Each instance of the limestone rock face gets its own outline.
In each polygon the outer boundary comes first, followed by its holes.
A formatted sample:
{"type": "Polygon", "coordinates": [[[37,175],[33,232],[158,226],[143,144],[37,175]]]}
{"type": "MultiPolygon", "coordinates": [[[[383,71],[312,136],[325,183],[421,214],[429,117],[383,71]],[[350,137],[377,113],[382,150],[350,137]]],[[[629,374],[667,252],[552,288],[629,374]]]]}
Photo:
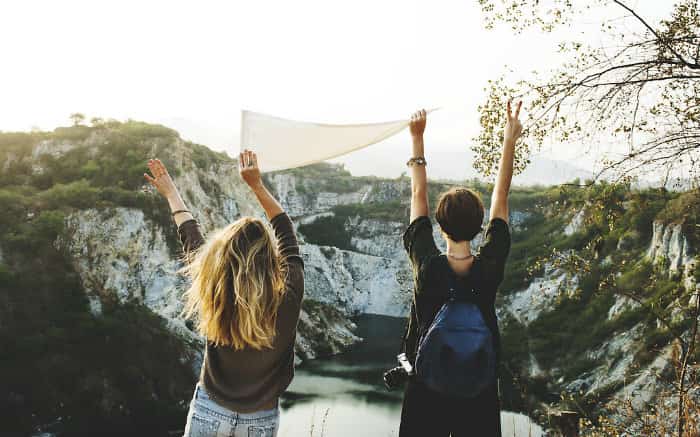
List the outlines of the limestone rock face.
{"type": "Polygon", "coordinates": [[[695,251],[691,247],[687,238],[683,233],[682,224],[666,224],[660,221],[653,222],[653,230],[652,239],[647,252],[647,256],[653,263],[662,263],[668,266],[669,275],[680,274],[684,281],[684,284],[688,290],[698,285],[694,283],[693,272],[696,266],[695,251]]]}
{"type": "MultiPolygon", "coordinates": [[[[136,302],[147,306],[165,319],[173,332],[190,340],[202,341],[185,324],[180,315],[182,308],[182,294],[188,286],[186,279],[177,273],[182,267],[177,241],[172,241],[174,224],[156,223],[140,209],[118,207],[75,211],[66,218],[66,233],[55,243],[67,251],[86,291],[92,312],[98,316],[106,302],[136,302]]],[[[356,225],[364,230],[367,253],[349,251],[302,243],[301,248],[306,267],[306,298],[316,304],[303,307],[296,352],[300,358],[313,358],[324,354],[340,352],[359,339],[353,333],[354,326],[349,318],[360,313],[369,313],[402,316],[408,312],[412,286],[410,274],[400,240],[401,225],[397,223],[372,222],[362,223],[356,225]],[[386,235],[389,228],[394,230],[391,235],[386,235]]],[[[188,206],[198,220],[205,235],[245,215],[264,216],[248,189],[237,176],[235,164],[229,162],[208,170],[194,169],[179,172],[176,181],[188,206]],[[230,175],[223,179],[220,174],[230,175]]],[[[326,213],[336,204],[361,202],[373,188],[370,184],[353,193],[322,193],[312,199],[297,192],[293,175],[278,174],[272,178],[281,201],[299,223],[309,213],[326,213]]],[[[392,191],[384,186],[377,195],[384,196],[392,191]]],[[[57,148],[46,145],[41,153],[49,153],[57,148]]]]}
{"type": "MultiPolygon", "coordinates": [[[[610,404],[613,408],[610,419],[626,424],[629,418],[623,414],[624,408],[616,410],[614,406],[630,404],[635,410],[640,410],[652,403],[668,412],[657,419],[670,427],[675,421],[675,408],[667,408],[675,402],[673,387],[659,376],[673,367],[673,343],[656,352],[650,362],[641,366],[635,360],[636,354],[645,348],[644,341],[648,326],[642,321],[629,328],[613,333],[598,345],[585,352],[583,359],[598,363],[596,367],[568,381],[562,377],[557,381],[567,393],[577,393],[589,396],[615,388],[611,395],[610,404]]],[[[696,250],[691,245],[680,224],[657,221],[653,223],[653,234],[648,247],[641,255],[655,264],[664,267],[669,277],[682,281],[687,289],[692,290],[697,286],[693,277],[696,266],[696,250]]],[[[541,312],[553,309],[556,298],[571,287],[564,282],[565,276],[546,267],[544,275],[533,280],[527,288],[504,297],[502,306],[498,310],[500,316],[509,313],[525,326],[538,317],[541,312]]],[[[640,306],[639,302],[624,296],[616,296],[608,311],[607,319],[612,321],[640,306]]],[[[575,214],[564,230],[564,235],[572,235],[581,229],[585,212],[581,210],[575,214]]],[[[619,239],[617,250],[627,250],[638,244],[639,233],[628,233],[619,239]]],[[[530,376],[538,376],[541,370],[532,356],[530,366],[530,376]]],[[[544,372],[551,377],[558,374],[561,369],[548,369],[544,372]]],[[[663,327],[659,321],[657,328],[663,327]]],[[[603,260],[602,264],[611,262],[603,260]]]]}
{"type": "Polygon", "coordinates": [[[305,277],[307,289],[307,296],[317,301],[326,303],[336,308],[342,308],[350,314],[366,313],[399,316],[407,314],[411,298],[412,278],[405,262],[328,247],[322,247],[311,245],[303,245],[302,251],[306,264],[305,277]]]}
{"type": "Polygon", "coordinates": [[[169,248],[161,228],[146,218],[141,210],[126,208],[116,208],[101,210],[91,209],[79,211],[66,218],[66,235],[56,243],[68,252],[75,270],[79,275],[84,289],[87,294],[91,312],[99,317],[106,302],[136,302],[147,306],[166,320],[166,326],[188,346],[190,355],[194,357],[192,373],[197,374],[202,361],[203,341],[197,334],[186,327],[185,322],[179,315],[182,310],[181,296],[187,285],[177,271],[183,266],[169,248]]]}
{"type": "Polygon", "coordinates": [[[402,234],[406,228],[406,224],[392,221],[387,221],[372,219],[364,219],[357,216],[349,219],[346,223],[346,230],[352,235],[351,240],[351,245],[360,252],[371,255],[388,258],[397,259],[406,259],[402,241],[402,234]]]}
{"type": "Polygon", "coordinates": [[[637,301],[625,296],[616,296],[615,302],[610,308],[608,312],[608,319],[612,320],[619,316],[626,311],[639,307],[640,305],[637,301]]]}
{"type": "Polygon", "coordinates": [[[641,339],[644,331],[642,324],[638,324],[626,331],[618,333],[606,340],[598,347],[592,350],[587,353],[587,358],[604,362],[593,372],[590,375],[592,379],[591,383],[586,392],[591,394],[598,390],[602,389],[610,384],[618,383],[625,380],[625,376],[634,367],[634,354],[629,350],[636,346],[641,339]]]}
{"type": "MultiPolygon", "coordinates": [[[[199,337],[188,329],[180,315],[182,308],[182,295],[188,285],[184,277],[178,274],[183,265],[178,255],[169,249],[163,230],[146,218],[141,210],[123,208],[105,210],[83,210],[69,216],[66,221],[69,237],[57,242],[68,251],[88,296],[92,313],[99,315],[103,304],[108,301],[137,302],[145,305],[168,321],[168,326],[177,334],[191,340],[199,337]]],[[[334,269],[317,246],[304,245],[302,248],[307,267],[307,299],[318,299],[334,306],[333,317],[327,316],[328,308],[322,304],[306,307],[302,313],[297,344],[300,355],[307,358],[316,357],[320,352],[337,353],[359,340],[352,332],[354,326],[348,317],[365,310],[378,312],[389,311],[397,315],[404,307],[400,301],[394,309],[389,304],[393,296],[386,293],[398,288],[396,281],[391,282],[390,272],[383,272],[384,282],[370,281],[375,269],[383,269],[383,259],[339,250],[334,269]],[[315,340],[321,331],[324,341],[315,340]],[[327,269],[321,276],[316,272],[320,269],[327,269]]]]}
{"type": "MultiPolygon", "coordinates": [[[[513,231],[518,231],[523,230],[522,227],[525,221],[531,217],[532,213],[524,211],[512,210],[510,212],[509,223],[513,231]]],[[[487,214],[486,214],[485,221],[485,225],[488,219],[487,214]]]]}
{"type": "Polygon", "coordinates": [[[585,210],[581,209],[574,215],[571,221],[567,225],[564,230],[564,234],[568,236],[572,235],[578,232],[582,227],[584,222],[585,214],[585,210]]]}
{"type": "MultiPolygon", "coordinates": [[[[280,203],[290,216],[297,218],[325,212],[338,205],[363,203],[368,201],[373,188],[372,184],[363,184],[352,191],[340,192],[317,190],[318,187],[310,186],[309,178],[298,178],[292,173],[279,173],[271,176],[270,181],[280,203]]],[[[329,180],[324,182],[333,182],[329,180]]]]}
{"type": "Polygon", "coordinates": [[[365,198],[363,198],[363,202],[387,202],[401,200],[408,200],[410,191],[410,181],[406,179],[393,181],[378,181],[372,185],[372,190],[368,192],[365,198]]]}
{"type": "Polygon", "coordinates": [[[75,143],[68,141],[45,140],[40,142],[32,151],[32,159],[37,160],[40,156],[45,155],[50,155],[54,157],[59,157],[70,150],[76,147],[75,143]]]}
{"type": "Polygon", "coordinates": [[[502,306],[498,309],[498,313],[502,315],[507,312],[522,324],[526,326],[536,319],[544,311],[551,310],[559,297],[568,290],[574,289],[576,286],[577,278],[568,278],[565,273],[554,269],[550,266],[546,267],[544,276],[535,278],[524,290],[521,290],[504,297],[502,306]]]}
{"type": "Polygon", "coordinates": [[[278,174],[271,177],[272,187],[276,194],[278,200],[287,213],[293,217],[301,216],[307,214],[309,205],[306,204],[306,198],[299,195],[296,186],[296,178],[291,174],[278,174]]]}
{"type": "Polygon", "coordinates": [[[308,300],[303,303],[303,310],[300,317],[295,347],[297,358],[306,360],[343,352],[350,346],[362,340],[354,334],[356,326],[345,314],[331,306],[308,300]]]}
{"type": "MultiPolygon", "coordinates": [[[[660,352],[650,365],[638,372],[633,380],[624,386],[615,396],[621,401],[624,400],[629,401],[635,410],[640,410],[647,405],[659,395],[663,391],[668,389],[658,376],[671,366],[673,345],[669,345],[660,352]]],[[[673,423],[671,418],[666,418],[669,422],[673,423]]]]}

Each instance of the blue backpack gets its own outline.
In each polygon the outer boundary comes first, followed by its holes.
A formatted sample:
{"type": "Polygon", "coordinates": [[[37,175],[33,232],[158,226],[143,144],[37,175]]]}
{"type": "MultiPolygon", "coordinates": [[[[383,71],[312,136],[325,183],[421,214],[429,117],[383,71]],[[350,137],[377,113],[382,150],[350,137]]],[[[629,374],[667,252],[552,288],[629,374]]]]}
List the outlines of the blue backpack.
{"type": "Polygon", "coordinates": [[[496,380],[496,357],[492,333],[486,324],[479,308],[467,298],[473,291],[459,286],[453,272],[449,272],[449,288],[448,299],[438,312],[430,326],[419,339],[415,370],[417,378],[429,388],[440,393],[456,397],[469,398],[475,397],[496,380]]]}

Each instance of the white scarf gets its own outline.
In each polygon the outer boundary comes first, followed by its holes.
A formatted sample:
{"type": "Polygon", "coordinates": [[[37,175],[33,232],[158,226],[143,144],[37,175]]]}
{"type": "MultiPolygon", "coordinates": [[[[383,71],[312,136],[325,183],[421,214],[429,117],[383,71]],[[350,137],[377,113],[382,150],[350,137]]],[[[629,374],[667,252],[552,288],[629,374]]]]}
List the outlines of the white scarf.
{"type": "Polygon", "coordinates": [[[379,142],[396,134],[408,126],[410,120],[401,120],[381,123],[359,124],[324,124],[295,121],[246,110],[242,111],[240,150],[248,149],[256,152],[261,170],[267,172],[298,167],[337,157],[379,142]]]}

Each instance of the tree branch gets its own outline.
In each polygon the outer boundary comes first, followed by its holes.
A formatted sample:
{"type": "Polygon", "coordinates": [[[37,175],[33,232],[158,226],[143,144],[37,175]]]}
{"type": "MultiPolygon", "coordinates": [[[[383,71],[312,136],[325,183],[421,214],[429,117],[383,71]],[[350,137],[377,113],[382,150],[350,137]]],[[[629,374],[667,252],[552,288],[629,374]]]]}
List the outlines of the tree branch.
{"type": "Polygon", "coordinates": [[[651,26],[632,9],[624,4],[618,0],[612,0],[617,4],[628,11],[636,18],[661,42],[667,47],[670,52],[674,54],[681,62],[689,68],[694,69],[700,69],[700,65],[696,64],[690,63],[684,58],[669,44],[665,42],[665,39],[660,36],[655,29],[651,26]]]}

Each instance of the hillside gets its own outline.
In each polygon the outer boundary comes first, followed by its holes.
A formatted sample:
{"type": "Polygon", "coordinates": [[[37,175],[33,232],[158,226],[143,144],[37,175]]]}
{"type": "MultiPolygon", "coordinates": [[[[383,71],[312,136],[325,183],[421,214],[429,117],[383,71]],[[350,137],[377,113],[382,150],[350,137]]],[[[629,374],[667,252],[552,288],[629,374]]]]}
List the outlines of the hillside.
{"type": "MultiPolygon", "coordinates": [[[[700,275],[698,248],[700,241],[700,191],[676,193],[661,189],[635,189],[602,183],[586,189],[565,187],[515,189],[510,199],[513,242],[497,306],[503,336],[502,395],[505,408],[540,414],[544,424],[550,407],[572,409],[593,420],[601,413],[633,434],[641,432],[639,417],[658,413],[661,426],[671,426],[676,416],[672,384],[676,368],[678,337],[688,342],[697,305],[697,286],[700,275]]],[[[307,241],[405,261],[400,237],[408,218],[409,179],[387,180],[372,178],[357,178],[337,167],[322,167],[294,170],[271,176],[270,182],[301,222],[299,229],[307,241]],[[327,198],[344,199],[328,209],[327,198]],[[380,195],[379,203],[368,201],[370,197],[380,195]],[[328,190],[340,193],[331,197],[328,190]]],[[[490,187],[471,180],[466,184],[479,191],[488,206],[490,187]]],[[[450,185],[430,184],[431,204],[450,185]]],[[[696,384],[688,402],[691,412],[700,398],[696,384]]],[[[700,356],[697,347],[687,362],[695,364],[700,356]]],[[[478,248],[479,237],[472,243],[478,248]]]]}
{"type": "MultiPolygon", "coordinates": [[[[110,123],[91,128],[80,126],[59,129],[50,133],[0,133],[0,224],[0,330],[0,410],[7,419],[0,429],[18,432],[36,428],[71,433],[98,428],[98,424],[109,424],[115,432],[127,433],[137,427],[157,433],[181,427],[201,361],[203,342],[179,316],[184,282],[177,272],[181,268],[179,242],[166,204],[143,185],[144,164],[149,157],[158,156],[166,162],[205,231],[211,231],[245,214],[263,216],[238,178],[234,161],[200,146],[182,141],[176,132],[163,127],[134,122],[110,123]]],[[[311,291],[304,305],[296,351],[300,360],[339,351],[359,340],[351,331],[355,327],[343,310],[315,301],[311,291]]]]}
{"type": "MultiPolygon", "coordinates": [[[[207,233],[243,215],[263,215],[237,175],[235,160],[184,140],[172,129],[131,121],[59,128],[52,132],[0,133],[0,339],[0,407],[7,431],[36,429],[72,432],[108,427],[127,433],[136,426],[156,433],[181,427],[201,359],[202,341],[179,316],[184,281],[176,274],[181,265],[178,243],[166,204],[143,184],[145,160],[156,155],[168,165],[187,202],[207,233]]],[[[503,336],[502,388],[505,408],[541,412],[551,403],[582,410],[594,417],[608,405],[612,417],[631,423],[613,403],[631,398],[641,410],[665,397],[673,371],[673,337],[687,338],[691,324],[692,292],[698,286],[699,192],[680,193],[602,184],[586,189],[556,187],[515,189],[511,201],[512,248],[497,307],[503,336]]],[[[266,175],[266,181],[298,225],[306,267],[307,293],[296,350],[299,360],[340,352],[358,340],[350,317],[362,313],[402,316],[407,313],[412,283],[400,237],[408,221],[409,180],[353,176],[339,166],[324,164],[266,175]]],[[[488,205],[489,186],[472,181],[467,184],[480,192],[488,205]]],[[[431,204],[449,184],[430,184],[431,204]]]]}

